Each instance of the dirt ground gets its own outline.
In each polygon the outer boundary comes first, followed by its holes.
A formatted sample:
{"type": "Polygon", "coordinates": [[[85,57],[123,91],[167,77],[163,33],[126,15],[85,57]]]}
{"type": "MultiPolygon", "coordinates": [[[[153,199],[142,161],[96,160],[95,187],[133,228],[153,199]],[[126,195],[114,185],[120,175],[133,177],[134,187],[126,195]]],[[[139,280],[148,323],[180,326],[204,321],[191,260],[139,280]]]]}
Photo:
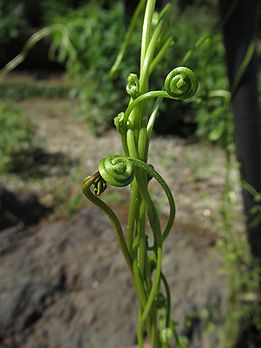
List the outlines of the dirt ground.
{"type": "MultiPolygon", "coordinates": [[[[18,102],[25,114],[36,124],[39,141],[49,159],[36,164],[26,175],[1,175],[0,182],[7,182],[10,190],[33,191],[44,205],[57,207],[49,217],[33,228],[21,226],[6,230],[0,234],[0,274],[3,280],[0,290],[0,299],[5,299],[7,290],[9,299],[0,312],[0,318],[6,318],[0,325],[0,343],[3,348],[17,347],[22,348],[89,347],[125,348],[135,344],[135,321],[136,313],[134,295],[126,269],[107,219],[81,196],[81,183],[84,177],[96,171],[99,160],[109,154],[122,152],[118,134],[113,130],[108,131],[103,137],[95,138],[88,129],[83,119],[78,114],[78,106],[76,100],[47,100],[36,98],[18,102]]],[[[165,247],[164,268],[168,277],[173,297],[172,311],[177,321],[184,322],[189,318],[189,326],[180,330],[189,339],[191,348],[216,348],[219,337],[214,330],[210,331],[207,322],[214,308],[224,309],[227,296],[226,278],[219,275],[220,263],[215,243],[222,237],[220,209],[225,170],[225,158],[221,150],[209,145],[195,143],[172,137],[155,136],[152,141],[149,161],[168,183],[175,196],[177,211],[176,223],[165,247]]],[[[126,223],[128,190],[121,191],[110,188],[103,196],[118,213],[121,220],[126,223]]],[[[236,217],[235,232],[244,233],[241,200],[237,172],[234,168],[233,173],[234,186],[231,194],[236,202],[236,217]]],[[[156,183],[151,182],[151,191],[164,219],[167,213],[164,195],[156,183]]]]}
{"type": "MultiPolygon", "coordinates": [[[[52,193],[57,194],[57,187],[63,186],[64,190],[70,190],[73,195],[81,192],[79,183],[86,176],[96,171],[99,160],[109,154],[122,153],[121,143],[118,134],[113,130],[108,131],[103,137],[96,138],[89,130],[83,118],[79,117],[78,104],[76,100],[49,100],[33,98],[24,100],[18,103],[26,115],[36,124],[38,139],[46,154],[51,158],[51,162],[36,163],[35,168],[30,168],[30,175],[26,176],[8,175],[10,188],[27,189],[33,190],[39,194],[41,200],[47,204],[53,204],[56,197],[52,197],[52,193]]],[[[220,201],[224,186],[225,160],[223,152],[218,148],[205,144],[195,143],[169,136],[165,137],[155,136],[151,141],[149,161],[165,179],[174,193],[178,208],[177,219],[188,223],[198,220],[215,234],[215,228],[219,221],[220,201]],[[189,215],[190,219],[184,218],[184,214],[189,215]]],[[[237,202],[237,209],[239,220],[241,213],[241,199],[238,182],[238,175],[236,166],[232,173],[234,184],[232,195],[237,202]]],[[[165,204],[157,184],[152,184],[152,191],[164,215],[165,204]]],[[[125,199],[123,194],[116,189],[116,193],[108,192],[108,197],[112,196],[112,200],[120,200],[125,199]]],[[[237,227],[239,228],[243,220],[240,220],[237,227]]]]}

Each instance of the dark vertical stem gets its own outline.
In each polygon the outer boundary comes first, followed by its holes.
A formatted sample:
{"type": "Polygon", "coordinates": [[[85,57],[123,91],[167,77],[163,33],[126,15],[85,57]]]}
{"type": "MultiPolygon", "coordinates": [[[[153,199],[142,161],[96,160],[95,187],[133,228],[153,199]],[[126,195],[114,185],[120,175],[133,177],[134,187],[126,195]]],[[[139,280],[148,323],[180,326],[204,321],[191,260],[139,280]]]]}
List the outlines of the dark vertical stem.
{"type": "MultiPolygon", "coordinates": [[[[235,129],[235,136],[236,152],[240,167],[240,172],[242,181],[250,185],[257,192],[261,193],[261,142],[260,138],[261,132],[259,103],[258,105],[257,60],[256,55],[254,51],[245,65],[247,57],[253,44],[255,29],[255,19],[258,8],[258,4],[260,0],[238,0],[237,2],[229,0],[219,0],[222,19],[226,18],[223,28],[224,42],[226,50],[226,56],[229,80],[232,93],[232,107],[235,129]],[[233,2],[233,10],[231,7],[233,2]]],[[[251,211],[253,207],[260,203],[255,202],[254,196],[247,191],[243,185],[243,199],[247,225],[247,234],[250,247],[254,257],[261,261],[261,223],[260,219],[254,226],[251,223],[254,217],[251,211]]],[[[250,347],[251,342],[259,346],[261,338],[253,324],[243,323],[242,329],[234,348],[245,348],[250,347]]]]}
{"type": "MultiPolygon", "coordinates": [[[[258,102],[257,71],[257,63],[256,54],[254,53],[244,71],[242,77],[235,86],[240,68],[251,44],[255,40],[254,36],[255,26],[255,15],[257,11],[257,1],[253,0],[238,0],[237,4],[225,24],[223,30],[228,72],[231,89],[233,91],[232,100],[232,106],[235,128],[235,139],[237,156],[240,166],[241,179],[253,187],[257,192],[261,192],[261,143],[260,136],[261,132],[260,121],[260,115],[258,102]]],[[[253,196],[247,190],[243,189],[243,199],[245,211],[247,218],[247,228],[248,238],[253,255],[261,260],[261,221],[254,226],[251,226],[251,221],[253,221],[253,217],[251,213],[251,209],[256,203],[253,196]]],[[[220,0],[221,17],[224,18],[231,5],[231,0],[220,0]]]]}

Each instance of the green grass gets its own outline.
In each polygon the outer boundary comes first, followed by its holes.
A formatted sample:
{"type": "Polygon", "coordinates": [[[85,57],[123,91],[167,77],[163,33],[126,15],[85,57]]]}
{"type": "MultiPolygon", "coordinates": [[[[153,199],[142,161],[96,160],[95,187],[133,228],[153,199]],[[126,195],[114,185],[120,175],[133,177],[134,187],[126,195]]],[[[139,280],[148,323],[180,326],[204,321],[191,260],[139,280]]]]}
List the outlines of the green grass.
{"type": "Polygon", "coordinates": [[[0,127],[1,131],[0,138],[0,171],[6,171],[19,170],[23,167],[32,166],[32,152],[34,148],[35,140],[35,128],[31,121],[25,116],[23,114],[18,106],[13,103],[8,103],[0,102],[0,127]]]}
{"type": "Polygon", "coordinates": [[[39,97],[48,99],[53,98],[68,98],[71,88],[70,86],[66,86],[52,83],[29,81],[0,81],[0,99],[4,100],[7,99],[18,100],[25,99],[31,97],[39,97]]]}

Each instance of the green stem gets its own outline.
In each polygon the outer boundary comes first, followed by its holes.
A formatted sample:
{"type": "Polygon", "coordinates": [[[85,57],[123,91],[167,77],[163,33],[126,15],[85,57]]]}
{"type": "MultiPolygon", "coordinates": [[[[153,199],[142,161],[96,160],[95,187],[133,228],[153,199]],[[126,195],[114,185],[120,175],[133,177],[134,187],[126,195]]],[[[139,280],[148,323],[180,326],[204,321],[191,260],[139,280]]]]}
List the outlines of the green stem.
{"type": "Polygon", "coordinates": [[[162,29],[163,25],[163,21],[160,21],[155,30],[150,41],[145,55],[141,73],[140,80],[140,84],[141,88],[140,89],[140,93],[144,92],[143,88],[146,89],[148,82],[149,75],[151,62],[153,59],[154,53],[156,48],[156,44],[158,39],[161,34],[162,29]]]}
{"type": "Polygon", "coordinates": [[[175,202],[171,192],[167,184],[163,178],[161,177],[159,173],[154,170],[151,166],[137,159],[129,158],[133,165],[142,169],[148,173],[150,175],[156,179],[163,189],[164,190],[169,202],[170,210],[168,221],[165,227],[162,235],[163,239],[164,240],[165,240],[169,233],[173,224],[175,217],[176,208],[175,207],[175,202]]]}
{"type": "Polygon", "coordinates": [[[166,33],[166,24],[165,17],[170,14],[171,7],[168,3],[160,13],[160,18],[148,44],[147,48],[145,52],[143,63],[141,67],[140,82],[140,93],[143,93],[147,91],[149,77],[151,73],[157,64],[163,57],[165,53],[171,42],[167,38],[167,46],[165,45],[166,37],[165,39],[166,33]],[[154,62],[152,65],[153,58],[154,60],[155,51],[158,46],[160,47],[160,54],[154,62]],[[165,47],[162,52],[162,46],[165,47]]]}
{"type": "Polygon", "coordinates": [[[144,308],[146,304],[147,300],[147,297],[144,288],[142,279],[138,265],[137,260],[137,256],[133,261],[133,272],[134,278],[136,285],[136,289],[142,308],[144,308]]]}
{"type": "Polygon", "coordinates": [[[131,24],[130,22],[129,28],[123,41],[122,45],[114,63],[110,70],[109,75],[111,79],[115,74],[126,52],[129,45],[130,40],[138,20],[138,18],[145,5],[146,0],[141,0],[136,8],[134,13],[132,17],[131,24]]]}
{"type": "Polygon", "coordinates": [[[91,192],[91,187],[100,175],[98,171],[92,176],[86,177],[84,181],[82,186],[82,190],[85,196],[93,203],[97,206],[104,211],[109,218],[114,228],[121,250],[129,268],[131,272],[134,284],[135,289],[140,302],[144,309],[145,303],[146,305],[147,297],[143,286],[143,282],[140,276],[139,271],[137,264],[137,259],[132,259],[125,241],[122,229],[119,221],[112,209],[108,206],[101,200],[91,192]]]}
{"type": "Polygon", "coordinates": [[[128,129],[126,136],[127,141],[128,149],[130,156],[130,157],[137,158],[138,156],[136,144],[135,139],[135,134],[133,130],[132,129],[128,129]]]}
{"type": "MultiPolygon", "coordinates": [[[[139,236],[134,236],[135,226],[135,220],[137,227],[144,229],[139,231],[140,234],[144,234],[145,225],[144,222],[139,221],[139,217],[138,208],[140,206],[141,202],[138,183],[135,178],[135,180],[132,185],[131,196],[128,220],[128,228],[129,244],[132,240],[132,244],[134,242],[134,238],[139,236]]],[[[138,267],[137,260],[137,255],[133,255],[134,257],[133,265],[134,273],[134,277],[137,284],[138,290],[140,292],[142,299],[142,304],[144,308],[145,302],[146,297],[144,289],[144,285],[142,279],[143,279],[138,267]]],[[[129,129],[126,136],[127,140],[128,150],[131,156],[137,159],[137,152],[135,140],[135,135],[133,130],[129,129]]]]}
{"type": "Polygon", "coordinates": [[[141,309],[139,306],[138,313],[138,327],[137,332],[138,344],[139,348],[144,348],[143,335],[143,323],[141,319],[141,309]]]}
{"type": "MultiPolygon", "coordinates": [[[[150,223],[152,227],[155,242],[156,246],[157,259],[157,263],[154,280],[145,306],[142,315],[141,321],[142,325],[146,320],[151,309],[156,295],[158,291],[161,271],[162,259],[162,245],[161,232],[159,220],[157,212],[154,206],[146,187],[147,185],[147,180],[144,180],[144,176],[142,176],[142,172],[137,171],[135,176],[136,176],[137,183],[143,200],[146,205],[148,212],[150,223]]],[[[129,150],[137,159],[136,152],[134,132],[128,129],[127,136],[127,141],[129,150]]],[[[138,163],[137,167],[141,167],[138,169],[144,169],[144,165],[150,167],[139,160],[131,157],[132,163],[138,163]],[[138,164],[144,164],[141,166],[138,164]]],[[[134,278],[141,276],[140,275],[137,269],[137,273],[134,278]]],[[[141,228],[144,229],[144,224],[141,228]]],[[[142,230],[140,233],[144,233],[142,230]]]]}
{"type": "MultiPolygon", "coordinates": [[[[135,225],[138,215],[138,209],[140,204],[140,200],[138,186],[136,179],[135,178],[131,185],[131,193],[129,209],[128,218],[127,231],[128,244],[131,249],[132,249],[133,242],[135,237],[134,235],[135,225]]],[[[126,138],[126,142],[128,147],[128,153],[129,151],[131,157],[137,157],[137,153],[135,139],[135,135],[134,133],[130,128],[127,132],[126,138]]]]}
{"type": "Polygon", "coordinates": [[[161,288],[161,280],[164,286],[167,300],[165,328],[172,327],[171,318],[171,302],[169,286],[162,270],[163,243],[172,228],[175,216],[175,202],[169,187],[165,181],[153,167],[147,163],[149,144],[153,127],[160,104],[163,98],[178,100],[191,97],[197,88],[197,81],[192,71],[185,67],[179,67],[172,70],[166,77],[163,90],[149,91],[149,81],[150,75],[163,58],[173,41],[170,35],[168,19],[171,11],[170,5],[165,6],[157,18],[155,26],[153,20],[156,0],[141,0],[136,9],[128,31],[115,62],[110,71],[110,77],[114,74],[124,56],[139,15],[146,3],[142,32],[140,60],[140,76],[133,74],[128,79],[127,91],[131,96],[129,104],[125,112],[120,113],[115,119],[115,125],[121,137],[123,148],[126,158],[119,159],[117,154],[113,156],[111,161],[102,160],[99,165],[99,171],[91,177],[87,177],[83,184],[83,192],[91,201],[102,209],[109,217],[114,227],[123,254],[130,269],[139,303],[137,334],[139,348],[144,348],[144,334],[147,333],[150,339],[151,348],[161,348],[160,330],[157,314],[157,305],[155,299],[161,288]],[[94,192],[98,195],[104,191],[108,183],[116,186],[123,186],[123,182],[117,179],[117,185],[113,175],[109,174],[112,168],[116,178],[123,177],[127,186],[131,181],[131,190],[126,241],[119,221],[113,210],[90,191],[90,186],[94,183],[94,192]],[[162,228],[158,212],[149,191],[149,182],[152,177],[156,179],[166,195],[169,206],[169,215],[166,225],[162,228]],[[153,244],[149,247],[146,232],[146,222],[148,222],[153,236],[153,244]],[[150,101],[153,97],[157,99],[154,105],[150,101]]]}
{"type": "Polygon", "coordinates": [[[161,278],[163,282],[165,289],[167,301],[167,305],[166,322],[166,327],[169,327],[170,322],[171,310],[171,295],[169,286],[166,278],[163,272],[161,272],[161,278]]]}
{"type": "Polygon", "coordinates": [[[142,315],[142,322],[144,322],[146,320],[149,313],[153,304],[153,302],[158,292],[159,288],[160,278],[162,263],[162,248],[160,245],[157,249],[157,263],[156,267],[155,274],[152,287],[142,315]]]}
{"type": "Polygon", "coordinates": [[[147,318],[153,304],[153,302],[158,291],[161,271],[162,261],[162,242],[160,224],[156,208],[155,207],[141,177],[138,171],[137,176],[137,180],[142,198],[144,201],[147,207],[150,224],[153,232],[156,250],[157,261],[154,279],[152,287],[142,315],[142,321],[144,322],[147,318]]]}
{"type": "Polygon", "coordinates": [[[139,200],[138,196],[139,194],[138,186],[136,180],[135,178],[131,185],[131,191],[129,209],[128,215],[127,232],[127,238],[129,250],[132,252],[132,250],[134,238],[135,220],[137,215],[138,205],[136,204],[137,200],[139,200]]]}
{"type": "Polygon", "coordinates": [[[139,157],[143,162],[147,162],[147,152],[146,152],[148,141],[147,136],[147,132],[146,128],[141,128],[139,132],[138,143],[138,153],[139,157]]]}
{"type": "Polygon", "coordinates": [[[142,200],[140,207],[139,223],[138,228],[140,245],[139,252],[139,264],[140,270],[142,277],[147,284],[145,275],[146,271],[147,253],[146,239],[145,230],[145,226],[146,208],[144,203],[142,200]]]}
{"type": "Polygon", "coordinates": [[[125,241],[121,225],[116,215],[110,207],[100,199],[92,193],[90,188],[96,179],[100,176],[99,172],[97,172],[92,176],[86,177],[83,183],[82,187],[82,191],[87,198],[97,206],[103,210],[109,218],[113,226],[121,249],[124,257],[128,265],[131,272],[132,273],[133,273],[132,266],[132,259],[125,241]]]}
{"type": "MultiPolygon", "coordinates": [[[[147,125],[147,132],[148,144],[151,138],[153,128],[158,112],[161,101],[162,103],[162,98],[158,98],[155,103],[153,110],[150,117],[149,118],[147,125]]],[[[148,152],[148,149],[147,150],[148,152]]]]}
{"type": "MultiPolygon", "coordinates": [[[[29,52],[33,47],[36,44],[41,40],[49,36],[54,33],[59,32],[62,34],[66,31],[66,27],[62,24],[55,24],[44,28],[40,30],[35,33],[27,40],[22,49],[20,53],[8,63],[0,70],[0,76],[4,75],[8,73],[12,70],[14,69],[25,60],[29,52]]],[[[71,44],[70,40],[66,41],[68,48],[72,51],[70,52],[74,52],[74,48],[71,44]]]]}
{"type": "Polygon", "coordinates": [[[157,98],[166,98],[178,100],[178,98],[173,97],[166,92],[166,91],[159,90],[157,91],[151,91],[143,94],[138,97],[130,103],[125,112],[123,121],[123,125],[126,125],[128,118],[133,109],[140,103],[146,101],[150,99],[157,98]]]}
{"type": "Polygon", "coordinates": [[[154,11],[155,5],[156,0],[148,0],[147,3],[144,17],[142,34],[141,47],[140,67],[141,76],[143,69],[144,61],[148,45],[151,37],[151,33],[152,19],[154,11]]]}
{"type": "Polygon", "coordinates": [[[154,71],[156,67],[161,61],[165,55],[170,46],[173,44],[173,40],[172,37],[168,37],[166,41],[163,45],[159,52],[158,53],[151,63],[149,69],[149,74],[150,74],[154,71]]]}

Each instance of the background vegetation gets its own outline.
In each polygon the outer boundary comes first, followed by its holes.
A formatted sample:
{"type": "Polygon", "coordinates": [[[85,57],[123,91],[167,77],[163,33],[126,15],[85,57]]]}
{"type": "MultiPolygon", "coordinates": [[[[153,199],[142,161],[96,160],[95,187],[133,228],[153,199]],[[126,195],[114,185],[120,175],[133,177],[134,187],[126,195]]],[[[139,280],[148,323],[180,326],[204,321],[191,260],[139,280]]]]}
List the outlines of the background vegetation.
{"type": "MultiPolygon", "coordinates": [[[[110,69],[122,42],[127,22],[124,16],[123,2],[97,1],[80,2],[70,1],[53,1],[45,0],[40,3],[40,12],[39,25],[50,25],[57,23],[64,25],[64,31],[54,32],[51,38],[51,48],[48,57],[63,64],[72,85],[71,94],[78,97],[81,101],[82,112],[89,125],[96,134],[100,134],[112,125],[112,120],[126,102],[125,84],[129,71],[138,71],[137,63],[139,54],[139,36],[140,28],[136,28],[132,37],[128,51],[114,78],[109,78],[108,73],[110,69]]],[[[200,81],[200,89],[196,102],[174,105],[168,103],[161,112],[160,122],[156,122],[156,131],[163,133],[179,134],[185,136],[194,135],[203,139],[216,142],[222,138],[229,103],[219,98],[209,100],[209,91],[216,89],[227,89],[228,85],[226,77],[224,62],[224,50],[220,33],[216,30],[218,22],[218,10],[216,1],[182,2],[175,4],[172,18],[174,42],[168,53],[168,57],[161,66],[159,71],[153,79],[153,88],[161,88],[163,82],[157,77],[166,74],[173,65],[185,64],[196,70],[200,81]]],[[[26,2],[19,7],[20,23],[30,23],[30,16],[26,16],[26,2]]],[[[16,32],[19,21],[14,21],[12,30],[16,32]]],[[[5,46],[6,42],[0,39],[0,46],[5,46]]],[[[10,26],[12,22],[7,19],[6,23],[10,26]]]]}
{"type": "MultiPolygon", "coordinates": [[[[21,51],[23,45],[28,38],[43,27],[61,23],[63,30],[53,32],[43,47],[45,60],[57,61],[60,65],[48,65],[49,69],[58,68],[66,73],[67,85],[38,82],[13,82],[7,79],[0,81],[0,171],[10,173],[33,165],[33,150],[37,141],[36,127],[14,102],[34,96],[49,98],[77,98],[78,111],[88,128],[98,135],[103,135],[112,126],[114,118],[126,103],[125,83],[129,72],[138,72],[138,66],[140,27],[135,28],[126,56],[113,78],[109,78],[109,71],[118,52],[126,30],[128,20],[125,15],[122,1],[103,1],[47,0],[37,1],[0,0],[0,43],[1,55],[0,59],[2,66],[21,51]]],[[[222,220],[220,228],[224,233],[224,237],[217,246],[223,261],[223,270],[230,278],[230,297],[231,303],[223,332],[230,334],[235,328],[235,322],[240,323],[243,319],[256,320],[258,316],[251,302],[246,300],[247,296],[255,294],[257,290],[260,271],[258,267],[253,268],[246,243],[236,239],[233,233],[234,206],[233,195],[233,185],[229,178],[233,164],[233,126],[229,103],[228,86],[218,11],[217,0],[205,0],[174,1],[173,22],[173,32],[174,42],[168,53],[167,58],[153,78],[152,87],[161,89],[163,82],[158,76],[164,76],[174,65],[187,65],[197,72],[200,85],[198,94],[191,102],[181,103],[166,103],[156,123],[156,131],[165,134],[179,135],[190,139],[219,145],[223,148],[228,159],[224,194],[220,209],[222,220]],[[213,90],[220,92],[213,97],[213,90]]],[[[70,189],[65,180],[54,185],[53,193],[57,204],[62,205],[68,199],[66,204],[69,214],[74,213],[81,205],[81,196],[70,189]]],[[[36,59],[33,66],[29,54],[19,69],[31,72],[41,68],[36,59]]],[[[68,170],[71,180],[78,183],[78,178],[74,171],[68,170]]],[[[240,326],[231,335],[232,346],[240,326]]],[[[258,59],[261,64],[261,46],[258,42],[258,59]]],[[[261,79],[259,75],[259,84],[261,88],[261,79]]]]}

